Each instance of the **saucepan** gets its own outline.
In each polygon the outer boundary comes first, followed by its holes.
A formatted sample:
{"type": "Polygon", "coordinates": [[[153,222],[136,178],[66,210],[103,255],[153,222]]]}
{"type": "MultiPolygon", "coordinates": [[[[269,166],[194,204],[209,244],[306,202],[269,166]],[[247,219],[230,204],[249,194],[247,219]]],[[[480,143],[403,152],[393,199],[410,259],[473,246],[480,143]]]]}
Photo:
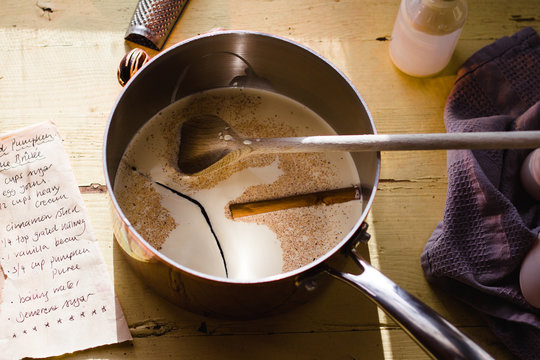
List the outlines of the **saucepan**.
{"type": "Polygon", "coordinates": [[[362,98],[351,82],[333,65],[311,50],[290,40],[267,34],[243,31],[221,31],[195,37],[179,43],[157,55],[130,79],[117,100],[109,118],[105,136],[104,163],[107,186],[111,202],[115,238],[135,272],[159,294],[186,309],[211,316],[242,318],[262,316],[286,310],[303,303],[313,297],[330,279],[337,278],[360,290],[387,313],[429,354],[438,358],[486,359],[491,357],[455,327],[427,306],[398,286],[363,259],[358,250],[369,236],[365,220],[375,195],[379,178],[380,152],[362,152],[351,154],[360,178],[363,210],[350,231],[329,251],[308,264],[291,271],[254,280],[236,280],[207,274],[192,269],[167,257],[154,247],[135,229],[119,205],[114,186],[115,177],[123,154],[134,134],[152,117],[170,104],[182,98],[205,90],[233,86],[265,89],[290,98],[306,106],[328,122],[337,134],[371,134],[376,132],[370,113],[362,98]],[[358,272],[349,273],[342,270],[346,259],[351,259],[357,264],[358,272]]]}

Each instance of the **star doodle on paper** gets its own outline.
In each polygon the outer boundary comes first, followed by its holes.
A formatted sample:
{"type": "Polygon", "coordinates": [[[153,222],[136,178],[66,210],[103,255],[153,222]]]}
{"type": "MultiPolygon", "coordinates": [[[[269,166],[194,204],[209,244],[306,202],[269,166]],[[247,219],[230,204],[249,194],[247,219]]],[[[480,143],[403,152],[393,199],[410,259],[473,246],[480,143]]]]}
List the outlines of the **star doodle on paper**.
{"type": "MultiPolygon", "coordinates": [[[[41,329],[51,328],[54,324],[54,319],[53,322],[47,321],[43,322],[40,326],[36,325],[31,327],[31,328],[24,329],[19,332],[13,332],[11,336],[14,340],[22,335],[30,335],[30,329],[32,330],[32,333],[39,333],[41,329]]],[[[65,321],[73,322],[79,319],[86,319],[89,311],[82,311],[77,313],[73,313],[68,316],[64,317],[59,317],[55,320],[58,326],[62,326],[67,325],[65,321]]],[[[98,315],[98,311],[99,307],[92,309],[91,316],[98,315]]],[[[101,312],[103,313],[107,312],[107,308],[104,304],[101,308],[101,312]]]]}

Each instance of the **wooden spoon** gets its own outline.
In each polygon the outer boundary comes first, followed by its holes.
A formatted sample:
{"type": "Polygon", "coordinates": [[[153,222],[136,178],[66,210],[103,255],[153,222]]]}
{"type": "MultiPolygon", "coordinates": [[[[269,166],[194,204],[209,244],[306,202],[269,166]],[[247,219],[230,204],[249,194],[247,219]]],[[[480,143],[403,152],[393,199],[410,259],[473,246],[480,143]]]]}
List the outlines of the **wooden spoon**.
{"type": "Polygon", "coordinates": [[[477,149],[500,149],[535,148],[540,147],[540,131],[486,132],[455,133],[411,134],[386,134],[340,135],[297,137],[273,138],[245,138],[240,136],[222,119],[214,115],[201,115],[189,119],[182,124],[181,129],[178,165],[181,172],[189,175],[198,174],[220,168],[249,154],[342,151],[356,152],[364,151],[401,150],[477,149]]]}

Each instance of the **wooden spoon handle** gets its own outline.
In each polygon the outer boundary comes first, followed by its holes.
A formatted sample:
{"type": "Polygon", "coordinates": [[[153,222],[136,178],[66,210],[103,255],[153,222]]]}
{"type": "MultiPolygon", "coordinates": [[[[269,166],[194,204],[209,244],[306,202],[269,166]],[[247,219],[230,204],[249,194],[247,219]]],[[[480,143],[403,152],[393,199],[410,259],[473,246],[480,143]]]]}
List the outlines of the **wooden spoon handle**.
{"type": "Polygon", "coordinates": [[[452,149],[523,149],[540,147],[540,131],[514,131],[510,132],[487,132],[453,133],[400,134],[381,134],[321,136],[279,138],[265,138],[244,140],[244,144],[248,145],[253,152],[309,152],[334,151],[350,151],[354,152],[363,151],[398,150],[429,150],[452,149]]]}
{"type": "Polygon", "coordinates": [[[348,201],[361,199],[361,193],[359,188],[355,186],[354,187],[331,190],[292,196],[282,198],[242,203],[236,203],[230,204],[229,208],[233,219],[246,216],[299,207],[303,207],[317,205],[328,205],[346,202],[348,201]]]}

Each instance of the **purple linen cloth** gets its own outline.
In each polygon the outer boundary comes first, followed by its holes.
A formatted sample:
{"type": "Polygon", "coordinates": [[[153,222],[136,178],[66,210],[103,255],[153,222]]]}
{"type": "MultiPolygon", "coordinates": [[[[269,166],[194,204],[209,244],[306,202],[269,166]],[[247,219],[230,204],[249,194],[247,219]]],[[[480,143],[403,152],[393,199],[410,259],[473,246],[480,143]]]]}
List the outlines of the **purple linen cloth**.
{"type": "MultiPolygon", "coordinates": [[[[523,359],[540,359],[540,310],[529,305],[520,292],[519,273],[521,263],[540,231],[540,203],[527,194],[521,185],[519,170],[524,159],[531,150],[451,150],[447,156],[448,189],[443,221],[437,225],[421,256],[421,262],[427,281],[471,306],[484,315],[491,330],[515,355],[523,359]]],[[[524,28],[512,36],[499,39],[476,53],[461,67],[445,108],[444,121],[448,132],[540,130],[540,38],[532,28],[524,28]]]]}

